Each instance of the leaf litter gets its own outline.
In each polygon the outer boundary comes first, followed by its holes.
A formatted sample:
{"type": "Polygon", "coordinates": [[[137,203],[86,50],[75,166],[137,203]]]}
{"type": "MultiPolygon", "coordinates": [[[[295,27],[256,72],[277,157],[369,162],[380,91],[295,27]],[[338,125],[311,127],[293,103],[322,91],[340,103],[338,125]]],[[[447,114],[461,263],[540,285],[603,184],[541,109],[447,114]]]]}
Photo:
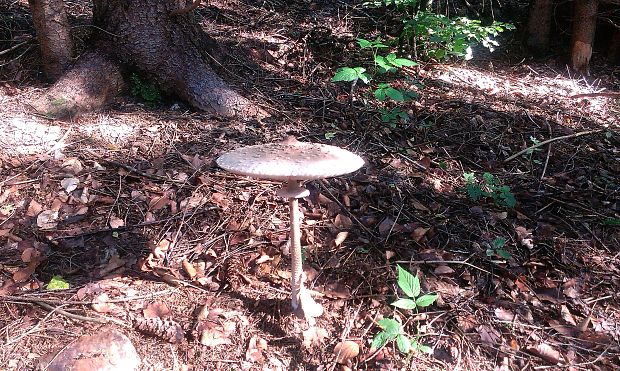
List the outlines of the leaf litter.
{"type": "MultiPolygon", "coordinates": [[[[339,87],[318,86],[303,92],[284,84],[277,104],[296,120],[258,123],[220,122],[200,113],[172,115],[167,110],[112,112],[88,116],[84,121],[132,121],[141,133],[123,144],[107,138],[112,151],[103,155],[100,147],[73,145],[46,155],[0,156],[1,295],[52,301],[54,306],[95,318],[105,315],[128,324],[150,337],[130,333],[149,363],[171,366],[178,357],[202,369],[226,361],[262,364],[274,359],[290,364],[323,365],[327,360],[354,368],[398,369],[413,364],[431,369],[440,361],[443,368],[483,369],[589,365],[602,370],[618,367],[619,311],[618,227],[604,221],[617,219],[617,138],[600,135],[553,144],[546,169],[525,157],[503,165],[501,161],[522,148],[533,131],[542,139],[550,136],[545,122],[552,122],[554,131],[574,132],[599,123],[597,113],[587,117],[551,94],[543,107],[525,98],[519,104],[484,93],[472,98],[467,90],[447,89],[432,76],[446,79],[449,72],[440,69],[418,71],[429,90],[415,108],[410,124],[393,128],[377,126],[368,112],[342,104],[339,87]],[[274,184],[230,176],[212,166],[217,154],[240,145],[279,140],[279,133],[290,129],[317,141],[324,135],[326,119],[332,125],[335,145],[361,144],[355,149],[366,156],[370,166],[352,177],[312,183],[313,194],[300,202],[304,216],[304,262],[313,294],[320,294],[323,315],[311,326],[287,312],[287,298],[286,208],[273,196],[274,184]],[[403,357],[388,346],[370,355],[370,342],[378,331],[377,320],[394,315],[395,263],[420,274],[422,291],[438,293],[437,305],[418,315],[400,315],[404,330],[434,347],[431,357],[413,353],[403,357]],[[512,209],[501,208],[490,199],[474,203],[463,191],[462,168],[476,172],[491,171],[514,191],[518,204],[512,209]],[[296,96],[331,96],[329,105],[299,107],[296,96]],[[503,238],[510,258],[485,254],[497,238],[503,238]],[[69,289],[49,291],[45,287],[57,274],[69,284],[69,289]],[[366,134],[351,128],[359,121],[374,125],[366,134]],[[196,303],[206,303],[199,316],[192,313],[196,303]],[[319,121],[311,112],[323,112],[319,121]]],[[[14,298],[3,303],[8,339],[22,339],[15,355],[30,367],[28,323],[19,313],[70,333],[97,332],[97,323],[75,321],[14,298]]],[[[511,85],[515,75],[521,87],[531,83],[529,70],[547,71],[541,65],[503,65],[498,61],[492,77],[511,85]]],[[[250,7],[250,12],[225,13],[245,26],[244,17],[282,19],[267,9],[250,7]]],[[[298,46],[276,45],[282,59],[293,56],[298,46]]],[[[309,56],[305,63],[314,64],[321,79],[331,73],[309,56]]],[[[482,72],[476,68],[457,68],[465,79],[482,72]]],[[[304,68],[293,66],[285,74],[302,78],[304,68]]],[[[271,84],[259,79],[255,87],[273,93],[271,84]]],[[[68,344],[67,338],[47,336],[57,345],[68,344]]],[[[307,32],[310,44],[316,34],[307,32]]]]}

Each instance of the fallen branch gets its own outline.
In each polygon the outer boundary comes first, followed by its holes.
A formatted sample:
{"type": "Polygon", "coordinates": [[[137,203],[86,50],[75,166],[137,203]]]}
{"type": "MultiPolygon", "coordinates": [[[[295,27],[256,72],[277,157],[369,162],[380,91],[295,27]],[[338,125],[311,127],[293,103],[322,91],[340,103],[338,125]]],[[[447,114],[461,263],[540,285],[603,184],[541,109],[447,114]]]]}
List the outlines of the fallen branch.
{"type": "Polygon", "coordinates": [[[567,139],[574,138],[586,135],[594,134],[606,131],[608,129],[599,129],[595,130],[592,130],[580,132],[568,135],[561,136],[549,139],[539,143],[537,143],[520,151],[504,160],[503,162],[506,163],[521,155],[526,152],[542,146],[556,141],[567,139]]]}

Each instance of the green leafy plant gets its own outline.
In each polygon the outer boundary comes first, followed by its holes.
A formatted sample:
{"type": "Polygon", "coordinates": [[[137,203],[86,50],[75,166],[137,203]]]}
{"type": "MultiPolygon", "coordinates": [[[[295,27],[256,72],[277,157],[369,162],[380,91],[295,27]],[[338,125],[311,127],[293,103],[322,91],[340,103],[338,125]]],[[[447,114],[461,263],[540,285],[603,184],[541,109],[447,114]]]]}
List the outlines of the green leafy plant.
{"type": "Polygon", "coordinates": [[[603,225],[606,226],[620,226],[620,218],[607,218],[603,221],[603,225]]]}
{"type": "MultiPolygon", "coordinates": [[[[401,323],[395,319],[391,318],[383,318],[376,323],[382,330],[373,337],[372,348],[378,349],[391,341],[396,341],[397,348],[403,353],[408,353],[412,351],[418,351],[427,353],[431,353],[432,349],[428,346],[419,343],[417,337],[411,337],[405,332],[401,323]]],[[[391,303],[392,306],[404,310],[416,310],[432,305],[437,299],[437,294],[427,294],[421,295],[421,288],[419,278],[413,275],[400,266],[397,266],[397,284],[406,296],[391,303]]]]}
{"type": "Polygon", "coordinates": [[[132,73],[130,76],[130,82],[131,90],[131,94],[142,99],[149,105],[156,105],[161,101],[162,97],[160,92],[154,84],[147,81],[142,78],[136,73],[132,73]]]}
{"type": "Polygon", "coordinates": [[[47,289],[50,290],[61,290],[68,289],[70,288],[69,283],[60,276],[56,275],[51,278],[49,283],[47,285],[47,289]]]}
{"type": "Polygon", "coordinates": [[[507,260],[512,258],[512,256],[504,247],[506,243],[506,238],[498,237],[493,240],[492,244],[492,248],[486,249],[486,255],[490,257],[497,256],[507,260]]]}
{"type": "Polygon", "coordinates": [[[483,173],[482,181],[478,180],[473,172],[463,174],[466,183],[465,188],[467,193],[471,200],[477,201],[483,198],[491,198],[497,205],[501,206],[514,207],[516,204],[516,199],[511,191],[509,186],[503,185],[500,182],[495,176],[487,172],[483,173]]]}
{"type": "Polygon", "coordinates": [[[404,19],[404,27],[400,38],[409,40],[411,45],[414,45],[418,56],[432,59],[443,60],[451,56],[463,58],[467,60],[473,57],[472,47],[479,44],[492,52],[499,43],[493,38],[506,30],[514,29],[513,25],[506,23],[495,21],[490,25],[484,26],[480,20],[473,20],[466,17],[451,19],[443,15],[427,11],[420,11],[408,19],[404,19]]]}
{"type": "MultiPolygon", "coordinates": [[[[354,94],[354,88],[359,80],[368,85],[378,75],[398,72],[401,68],[415,66],[418,64],[410,59],[398,57],[395,53],[379,54],[381,50],[391,48],[379,38],[372,40],[357,38],[358,46],[362,49],[369,49],[372,54],[372,64],[369,71],[363,66],[350,67],[348,66],[339,68],[331,80],[333,82],[351,82],[351,94],[354,94]]],[[[402,90],[396,88],[388,83],[382,82],[377,84],[373,91],[374,98],[381,102],[389,101],[395,103],[400,103],[413,99],[418,96],[415,93],[402,90]]],[[[399,118],[405,118],[406,114],[401,111],[397,106],[391,109],[385,108],[381,108],[382,122],[387,123],[394,128],[399,118]]]]}

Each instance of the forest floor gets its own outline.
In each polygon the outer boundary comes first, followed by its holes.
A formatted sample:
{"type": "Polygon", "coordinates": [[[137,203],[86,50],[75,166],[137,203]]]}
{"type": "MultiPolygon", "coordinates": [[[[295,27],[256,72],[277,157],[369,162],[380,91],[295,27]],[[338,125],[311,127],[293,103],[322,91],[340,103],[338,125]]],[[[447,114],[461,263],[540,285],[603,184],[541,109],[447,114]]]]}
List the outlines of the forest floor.
{"type": "MultiPolygon", "coordinates": [[[[365,9],[342,2],[214,1],[197,9],[207,31],[228,48],[228,59],[221,62],[220,73],[273,115],[262,121],[223,120],[167,98],[152,105],[128,94],[104,112],[84,115],[68,123],[30,115],[27,104],[44,91],[26,1],[0,3],[3,32],[12,31],[0,50],[24,41],[24,46],[0,56],[0,294],[0,369],[23,370],[47,365],[56,353],[87,335],[97,335],[111,326],[126,334],[137,349],[143,370],[299,370],[391,369],[456,370],[570,369],[601,370],[620,369],[620,104],[610,96],[571,97],[620,87],[619,70],[594,61],[590,78],[577,78],[555,61],[538,62],[503,49],[468,62],[423,65],[406,70],[420,97],[401,106],[408,115],[393,125],[382,123],[377,109],[361,99],[371,91],[361,85],[351,103],[348,86],[329,82],[338,67],[357,63],[355,37],[375,38],[365,9]],[[279,184],[231,175],[215,166],[217,155],[240,146],[278,141],[290,133],[301,140],[338,145],[363,156],[368,165],[352,175],[307,183],[312,195],[299,202],[303,213],[302,238],[308,282],[325,311],[313,326],[290,312],[287,204],[274,194],[279,184]],[[397,265],[420,277],[422,293],[437,293],[438,301],[418,311],[397,309],[389,304],[405,294],[397,286],[397,265]],[[402,333],[431,350],[401,354],[395,341],[377,349],[370,347],[383,317],[398,320],[402,333]],[[464,174],[474,172],[477,182],[466,183],[464,174]],[[511,194],[517,202],[513,207],[504,205],[511,194]],[[488,192],[474,200],[476,190],[488,192]]],[[[69,1],[79,42],[88,35],[89,10],[69,1]]]]}

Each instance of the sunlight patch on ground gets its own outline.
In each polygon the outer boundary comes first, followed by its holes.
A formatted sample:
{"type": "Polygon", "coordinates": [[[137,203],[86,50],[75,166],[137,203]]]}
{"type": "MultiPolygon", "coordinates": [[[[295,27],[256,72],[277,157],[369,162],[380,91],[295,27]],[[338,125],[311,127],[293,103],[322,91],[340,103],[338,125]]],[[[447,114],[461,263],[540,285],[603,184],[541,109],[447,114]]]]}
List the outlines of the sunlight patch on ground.
{"type": "Polygon", "coordinates": [[[118,144],[124,142],[136,136],[136,131],[140,130],[139,125],[133,126],[123,122],[115,122],[102,114],[97,120],[89,120],[79,124],[61,124],[31,116],[17,115],[0,121],[0,145],[6,155],[30,155],[41,154],[65,147],[71,143],[77,136],[81,142],[92,138],[92,142],[100,144],[118,144]]]}
{"type": "Polygon", "coordinates": [[[610,119],[609,105],[613,105],[613,99],[603,97],[569,98],[574,95],[600,92],[595,86],[588,86],[583,79],[571,79],[561,75],[557,75],[552,77],[538,72],[531,68],[529,73],[523,74],[517,74],[513,71],[490,71],[480,70],[473,67],[453,66],[444,66],[437,70],[438,79],[455,86],[460,86],[466,89],[473,89],[478,90],[486,95],[500,97],[506,100],[525,100],[538,103],[553,103],[573,110],[578,106],[583,114],[592,115],[592,118],[598,121],[605,121],[610,119]]]}

